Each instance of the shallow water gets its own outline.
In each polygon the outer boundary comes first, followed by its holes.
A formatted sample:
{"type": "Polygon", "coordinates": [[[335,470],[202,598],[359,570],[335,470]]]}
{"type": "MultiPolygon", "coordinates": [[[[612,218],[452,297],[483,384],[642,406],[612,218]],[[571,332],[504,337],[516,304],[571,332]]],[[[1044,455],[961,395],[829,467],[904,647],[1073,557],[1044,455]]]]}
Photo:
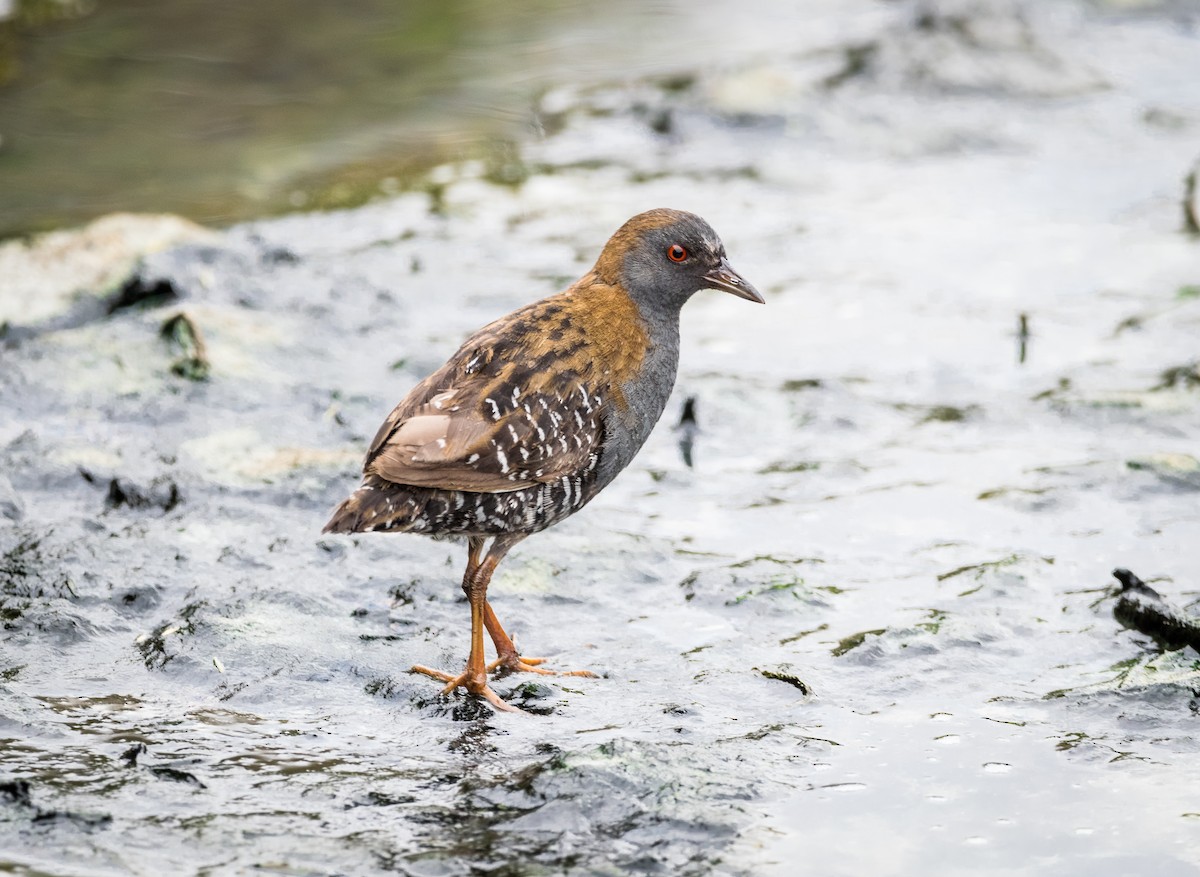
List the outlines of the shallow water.
{"type": "Polygon", "coordinates": [[[102,314],[87,298],[30,330],[13,329],[0,372],[2,466],[23,512],[0,530],[4,639],[0,656],[0,867],[20,873],[790,874],[1200,874],[1195,651],[1166,652],[1113,620],[1113,566],[1130,567],[1176,604],[1197,613],[1197,388],[1163,374],[1196,361],[1200,243],[1181,232],[1182,180],[1200,152],[1200,55],[1190,6],[1112,12],[1070,4],[937,3],[931,20],[907,5],[832,4],[813,14],[815,48],[678,77],[549,92],[538,109],[547,135],[521,146],[522,184],[498,185],[472,162],[439,167],[425,190],[356,211],[258,222],[148,259],[142,280],[168,280],[181,298],[102,314]],[[687,306],[678,393],[643,453],[585,512],[516,548],[493,583],[495,609],[527,650],[601,678],[505,679],[497,690],[537,716],[501,715],[404,672],[414,662],[456,668],[466,649],[468,615],[457,586],[465,550],[408,536],[318,537],[328,509],[352,487],[362,447],[395,400],[482,322],[578,276],[628,214],[663,204],[699,211],[723,234],[732,262],[768,296],[766,308],[705,292],[687,306]],[[161,323],[182,309],[202,331],[213,372],[205,383],[174,375],[161,323]],[[688,468],[671,425],[694,396],[699,426],[688,468]],[[1030,333],[1022,363],[1016,333],[1022,312],[1030,333]]]}
{"type": "MultiPolygon", "coordinates": [[[[513,174],[513,140],[527,136],[537,123],[530,115],[530,101],[553,85],[659,73],[729,52],[719,7],[704,15],[678,0],[595,3],[524,0],[499,6],[474,0],[311,2],[214,3],[202,0],[149,3],[140,0],[24,0],[22,14],[0,3],[0,237],[77,224],[115,210],[171,211],[214,225],[305,209],[355,206],[397,193],[442,161],[470,156],[485,158],[497,180],[513,174]]],[[[734,57],[746,57],[774,42],[752,29],[750,44],[736,47],[734,57]]]]}

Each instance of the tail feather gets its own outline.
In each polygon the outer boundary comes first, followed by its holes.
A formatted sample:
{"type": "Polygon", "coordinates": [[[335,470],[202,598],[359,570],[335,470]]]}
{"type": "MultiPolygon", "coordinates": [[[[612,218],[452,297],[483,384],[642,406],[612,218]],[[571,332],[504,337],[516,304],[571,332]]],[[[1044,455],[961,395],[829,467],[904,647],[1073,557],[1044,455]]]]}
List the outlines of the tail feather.
{"type": "Polygon", "coordinates": [[[423,503],[410,488],[389,483],[369,476],[357,490],[337,507],[321,533],[345,533],[411,529],[420,518],[423,503]]]}

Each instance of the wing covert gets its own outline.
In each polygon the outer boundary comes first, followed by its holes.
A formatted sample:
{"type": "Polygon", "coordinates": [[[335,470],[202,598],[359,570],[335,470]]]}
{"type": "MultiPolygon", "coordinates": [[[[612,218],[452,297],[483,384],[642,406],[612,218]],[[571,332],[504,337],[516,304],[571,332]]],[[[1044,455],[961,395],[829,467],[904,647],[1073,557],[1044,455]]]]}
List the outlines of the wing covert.
{"type": "Polygon", "coordinates": [[[526,336],[519,345],[507,343],[515,329],[492,324],[467,342],[447,364],[416,386],[383,423],[368,452],[364,472],[399,484],[481,492],[507,492],[549,482],[587,469],[603,441],[602,398],[592,387],[591,361],[583,357],[550,369],[526,336]]]}

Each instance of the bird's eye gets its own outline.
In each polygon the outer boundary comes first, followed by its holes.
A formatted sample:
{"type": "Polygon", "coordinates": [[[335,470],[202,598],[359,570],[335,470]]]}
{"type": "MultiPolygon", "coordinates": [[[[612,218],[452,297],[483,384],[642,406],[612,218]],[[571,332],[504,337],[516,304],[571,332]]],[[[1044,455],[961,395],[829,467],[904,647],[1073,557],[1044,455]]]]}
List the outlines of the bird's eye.
{"type": "Polygon", "coordinates": [[[673,244],[668,248],[667,253],[669,259],[675,262],[682,262],[688,258],[688,252],[685,248],[678,244],[673,244]]]}

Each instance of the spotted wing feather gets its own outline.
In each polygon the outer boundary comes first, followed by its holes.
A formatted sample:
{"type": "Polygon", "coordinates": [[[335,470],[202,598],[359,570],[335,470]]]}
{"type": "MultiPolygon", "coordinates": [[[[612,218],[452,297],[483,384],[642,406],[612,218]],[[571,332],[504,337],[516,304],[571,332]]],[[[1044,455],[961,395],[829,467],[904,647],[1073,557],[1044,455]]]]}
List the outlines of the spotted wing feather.
{"type": "Polygon", "coordinates": [[[602,441],[601,398],[596,390],[588,356],[562,357],[562,337],[551,346],[541,337],[554,322],[557,306],[551,298],[522,310],[477,332],[439,371],[426,378],[398,405],[379,430],[368,453],[363,472],[397,484],[481,492],[508,492],[555,480],[588,468],[602,441]]]}

